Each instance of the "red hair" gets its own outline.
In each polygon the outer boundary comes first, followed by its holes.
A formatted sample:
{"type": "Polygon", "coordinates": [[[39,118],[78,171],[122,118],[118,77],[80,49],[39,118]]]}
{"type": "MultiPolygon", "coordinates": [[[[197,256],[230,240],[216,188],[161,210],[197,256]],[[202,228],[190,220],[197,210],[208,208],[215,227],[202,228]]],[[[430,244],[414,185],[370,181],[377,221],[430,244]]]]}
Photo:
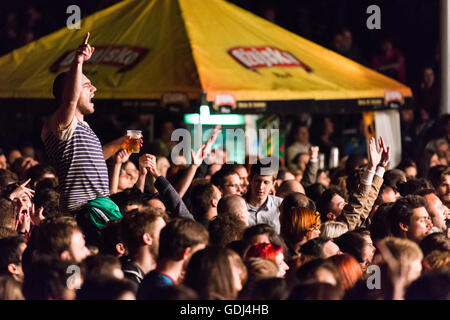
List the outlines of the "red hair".
{"type": "Polygon", "coordinates": [[[362,277],[362,270],[360,265],[356,259],[349,254],[345,253],[344,254],[336,255],[328,258],[337,268],[339,272],[341,279],[341,285],[343,290],[347,290],[353,287],[358,280],[362,277]]]}
{"type": "Polygon", "coordinates": [[[276,258],[278,254],[283,253],[283,248],[280,246],[275,244],[269,243],[260,243],[252,245],[245,254],[245,259],[254,258],[263,258],[271,260],[275,262],[276,262],[276,258]]]}

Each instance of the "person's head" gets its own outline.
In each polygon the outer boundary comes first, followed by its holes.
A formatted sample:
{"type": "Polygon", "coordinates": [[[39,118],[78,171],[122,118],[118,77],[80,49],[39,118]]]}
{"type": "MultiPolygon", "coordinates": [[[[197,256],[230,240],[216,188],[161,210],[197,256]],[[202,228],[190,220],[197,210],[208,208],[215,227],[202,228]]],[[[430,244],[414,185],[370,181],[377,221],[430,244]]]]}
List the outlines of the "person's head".
{"type": "Polygon", "coordinates": [[[343,290],[347,290],[353,287],[358,280],[362,277],[363,273],[360,265],[356,259],[352,255],[345,253],[341,254],[332,256],[327,259],[332,262],[336,267],[340,275],[341,282],[341,286],[343,290]]]}
{"type": "Polygon", "coordinates": [[[123,216],[128,212],[135,209],[142,209],[146,204],[146,199],[145,195],[142,191],[135,187],[110,195],[111,200],[116,203],[119,208],[123,216]]]}
{"type": "Polygon", "coordinates": [[[128,251],[128,253],[133,259],[139,252],[145,248],[150,252],[152,259],[156,262],[160,242],[159,239],[161,229],[166,225],[165,218],[165,213],[160,210],[149,208],[147,208],[140,211],[134,210],[128,213],[123,217],[121,222],[122,232],[122,239],[128,251]]]}
{"type": "Polygon", "coordinates": [[[403,198],[399,198],[390,211],[389,217],[390,217],[393,236],[407,238],[418,243],[429,234],[432,227],[432,223],[426,208],[426,201],[422,196],[410,195],[403,198]]]}
{"type": "Polygon", "coordinates": [[[118,192],[121,192],[125,190],[133,187],[137,181],[139,174],[139,172],[135,165],[132,161],[127,161],[121,165],[118,184],[118,192]]]}
{"type": "Polygon", "coordinates": [[[432,67],[426,67],[423,69],[422,80],[423,82],[427,88],[431,88],[433,85],[435,81],[435,75],[434,71],[432,67]]]}
{"type": "Polygon", "coordinates": [[[156,156],[156,166],[161,176],[165,177],[167,176],[167,172],[170,167],[170,164],[167,158],[162,156],[158,156],[157,158],[156,156]]]}
{"type": "Polygon", "coordinates": [[[324,184],[320,183],[317,182],[307,187],[305,190],[307,196],[316,203],[318,202],[321,196],[326,189],[327,191],[327,187],[324,184]]]}
{"type": "Polygon", "coordinates": [[[335,220],[341,215],[342,211],[346,204],[345,200],[338,190],[334,188],[331,188],[324,191],[319,199],[317,203],[318,208],[317,208],[320,213],[321,218],[323,222],[330,220],[335,220]]]}
{"type": "Polygon", "coordinates": [[[227,195],[220,199],[217,209],[218,215],[233,215],[237,217],[243,221],[246,227],[248,225],[249,214],[248,212],[247,205],[245,201],[241,196],[237,195],[227,195]]]}
{"type": "Polygon", "coordinates": [[[224,299],[231,300],[236,299],[239,288],[237,288],[234,279],[232,261],[229,254],[230,249],[211,246],[196,252],[190,260],[186,270],[184,281],[184,285],[188,286],[196,291],[201,299],[205,299],[209,300],[216,299],[224,299]]]}
{"type": "Polygon", "coordinates": [[[58,178],[55,170],[52,166],[43,164],[38,164],[34,166],[33,166],[26,171],[25,175],[26,179],[31,179],[30,184],[33,188],[36,188],[37,184],[41,181],[45,179],[50,179],[55,180],[55,185],[59,184],[58,178]]]}
{"type": "Polygon", "coordinates": [[[33,202],[35,206],[35,210],[40,210],[38,209],[43,208],[42,214],[44,218],[61,216],[62,214],[61,210],[59,205],[60,195],[57,191],[51,188],[45,188],[37,190],[33,198],[33,202]]]}
{"type": "Polygon", "coordinates": [[[124,279],[124,274],[121,268],[121,264],[120,260],[116,257],[112,255],[104,254],[98,254],[87,257],[84,261],[86,268],[86,272],[85,279],[94,279],[100,277],[113,277],[119,279],[124,279]]]}
{"type": "Polygon", "coordinates": [[[73,261],[77,263],[81,262],[89,255],[89,251],[86,246],[83,233],[78,226],[74,218],[65,216],[57,217],[45,219],[41,224],[34,229],[28,244],[32,250],[42,254],[47,254],[62,260],[73,261]]]}
{"type": "Polygon", "coordinates": [[[136,300],[135,291],[135,287],[133,283],[129,280],[125,279],[120,279],[113,277],[103,275],[93,278],[86,279],[80,290],[78,290],[76,296],[76,300],[136,300]]]}
{"type": "Polygon", "coordinates": [[[295,140],[300,143],[305,145],[309,143],[309,130],[307,125],[305,124],[301,124],[296,128],[295,133],[295,140]]]}
{"type": "Polygon", "coordinates": [[[423,267],[423,272],[438,271],[436,270],[450,272],[450,252],[449,250],[443,251],[438,250],[434,250],[425,256],[422,263],[423,267]]]}
{"type": "Polygon", "coordinates": [[[234,170],[228,169],[221,169],[212,175],[211,179],[211,183],[217,187],[218,187],[223,197],[224,196],[230,194],[234,194],[241,195],[242,192],[241,187],[241,181],[239,176],[234,170]]]}
{"type": "Polygon", "coordinates": [[[303,172],[305,171],[307,165],[310,160],[310,156],[309,153],[305,152],[301,152],[303,153],[299,153],[293,158],[292,163],[294,165],[303,172]]]}
{"type": "Polygon", "coordinates": [[[230,261],[231,261],[231,266],[233,275],[234,287],[237,291],[241,291],[247,280],[248,276],[247,269],[240,255],[233,250],[227,248],[226,253],[230,261]]]}
{"type": "Polygon", "coordinates": [[[207,246],[209,242],[209,233],[203,225],[190,219],[184,219],[178,218],[171,221],[161,230],[160,237],[160,244],[159,248],[158,261],[166,260],[167,261],[176,261],[183,262],[183,268],[186,267],[192,255],[199,250],[201,250],[207,246]]]}
{"type": "Polygon", "coordinates": [[[285,300],[287,297],[289,292],[288,285],[285,279],[281,278],[266,278],[258,280],[254,283],[252,292],[250,298],[252,300],[285,300]]]}
{"type": "Polygon", "coordinates": [[[318,237],[320,234],[321,221],[319,213],[304,207],[293,207],[289,210],[285,211],[280,215],[280,233],[284,240],[288,242],[294,249],[298,246],[311,239],[318,237]]]}
{"type": "Polygon", "coordinates": [[[419,177],[428,178],[428,175],[431,168],[435,166],[440,164],[438,154],[433,150],[429,149],[425,149],[420,155],[417,163],[418,169],[418,173],[419,177]]]}
{"type": "Polygon", "coordinates": [[[22,256],[24,251],[26,247],[26,239],[20,236],[11,237],[0,239],[0,275],[9,275],[13,277],[16,281],[22,282],[24,275],[22,267],[22,256]]]}
{"type": "Polygon", "coordinates": [[[15,209],[13,203],[13,202],[8,199],[4,198],[0,198],[0,227],[6,228],[8,229],[15,230],[15,226],[16,218],[15,209]]]}
{"type": "Polygon", "coordinates": [[[0,276],[0,300],[24,300],[24,297],[22,291],[22,283],[16,280],[12,277],[8,275],[2,275],[4,276],[0,276]]]}
{"type": "Polygon", "coordinates": [[[281,214],[286,211],[287,212],[293,207],[305,207],[310,209],[314,211],[316,210],[316,206],[314,202],[304,194],[296,192],[292,192],[294,193],[289,193],[283,200],[279,208],[281,214]]]}
{"type": "Polygon", "coordinates": [[[293,288],[289,296],[289,300],[341,300],[344,293],[342,289],[338,286],[334,286],[328,283],[315,282],[311,283],[302,284],[298,285],[293,288]]]}
{"type": "Polygon", "coordinates": [[[267,197],[273,189],[275,180],[278,170],[278,162],[274,165],[275,158],[268,158],[261,160],[251,166],[250,175],[249,185],[250,199],[256,200],[262,202],[264,202],[267,198],[267,197]]]}
{"type": "Polygon", "coordinates": [[[401,170],[405,173],[407,180],[418,177],[417,176],[417,166],[415,162],[407,159],[408,160],[404,160],[396,167],[401,170]]]}
{"type": "Polygon", "coordinates": [[[384,203],[379,206],[374,213],[372,218],[372,222],[370,225],[370,230],[371,236],[373,240],[379,240],[384,238],[384,237],[393,235],[393,228],[392,224],[395,222],[391,218],[390,212],[394,206],[394,203],[388,202],[390,203],[384,203]]]}
{"type": "Polygon", "coordinates": [[[450,167],[438,165],[430,169],[429,174],[429,178],[432,184],[436,191],[436,193],[442,201],[450,201],[450,167]]]}
{"type": "Polygon", "coordinates": [[[4,192],[4,191],[8,185],[17,183],[19,181],[16,173],[13,172],[7,169],[1,169],[0,167],[0,192],[4,192]]]}
{"type": "Polygon", "coordinates": [[[449,215],[449,209],[444,205],[440,199],[435,193],[433,189],[424,189],[417,194],[421,196],[426,200],[426,208],[434,226],[441,232],[443,232],[447,230],[446,222],[449,215]]]}
{"type": "Polygon", "coordinates": [[[221,193],[217,187],[210,183],[206,182],[207,183],[200,183],[193,186],[190,194],[191,206],[191,212],[196,220],[212,220],[217,214],[217,208],[219,201],[221,198],[221,193]]]}
{"type": "Polygon", "coordinates": [[[338,221],[330,220],[331,221],[327,221],[321,225],[321,231],[320,236],[326,238],[332,238],[330,239],[336,238],[345,233],[349,230],[347,224],[338,221]]]}
{"type": "Polygon", "coordinates": [[[450,239],[443,233],[432,233],[425,237],[419,244],[424,256],[428,255],[431,251],[439,250],[442,251],[449,251],[450,253],[450,239]]]}
{"type": "Polygon", "coordinates": [[[351,231],[343,234],[339,237],[334,239],[334,241],[339,247],[342,252],[347,253],[353,256],[357,260],[361,267],[363,273],[367,272],[367,269],[372,262],[374,255],[375,251],[375,247],[365,239],[362,235],[355,231],[351,231]]]}
{"type": "Polygon", "coordinates": [[[248,259],[244,260],[247,270],[248,274],[248,283],[251,283],[261,279],[278,277],[277,276],[279,272],[279,268],[277,264],[272,260],[264,258],[253,257],[248,259]]]}
{"type": "Polygon", "coordinates": [[[284,277],[289,267],[284,260],[283,248],[278,245],[270,243],[258,243],[251,246],[246,252],[244,257],[245,259],[254,258],[262,258],[271,260],[275,262],[278,266],[278,270],[277,277],[284,277]]]}
{"type": "Polygon", "coordinates": [[[437,271],[424,274],[413,282],[410,285],[406,290],[405,295],[405,300],[450,300],[450,273],[443,271],[437,271]]]}
{"type": "Polygon", "coordinates": [[[210,243],[215,246],[224,247],[229,243],[233,241],[240,240],[245,229],[247,225],[243,222],[241,218],[236,215],[228,214],[221,214],[223,215],[218,215],[215,219],[211,221],[208,228],[210,237],[210,243]]]}
{"type": "Polygon", "coordinates": [[[262,243],[272,243],[273,239],[276,235],[274,228],[267,224],[258,224],[247,228],[244,232],[243,236],[243,240],[251,244],[262,243]]]}
{"type": "Polygon", "coordinates": [[[119,258],[127,254],[127,250],[123,241],[122,236],[122,228],[121,223],[122,219],[116,219],[106,223],[100,231],[100,237],[99,252],[106,255],[112,255],[119,258]]]}
{"type": "Polygon", "coordinates": [[[422,271],[422,264],[423,254],[417,243],[414,242],[408,239],[393,237],[387,237],[381,241],[389,250],[394,258],[399,260],[404,256],[404,261],[409,267],[409,272],[406,277],[407,285],[413,281],[419,277],[422,271]]]}
{"type": "Polygon", "coordinates": [[[411,178],[405,182],[401,182],[397,185],[400,193],[402,197],[409,195],[415,194],[420,190],[434,188],[431,184],[427,179],[423,178],[411,178]]]}
{"type": "Polygon", "coordinates": [[[345,165],[345,170],[347,174],[349,174],[354,170],[358,170],[367,164],[367,158],[363,155],[362,154],[354,153],[355,154],[350,154],[347,159],[345,165]]]}
{"type": "Polygon", "coordinates": [[[76,296],[76,288],[81,286],[82,280],[82,274],[76,272],[78,266],[73,264],[73,262],[66,261],[46,255],[40,255],[32,260],[30,267],[26,271],[22,288],[23,294],[26,300],[74,300],[76,296]]]}
{"type": "MultiPolygon", "coordinates": [[[[88,115],[94,113],[94,103],[91,101],[94,96],[94,92],[98,89],[92,85],[90,80],[82,73],[81,86],[81,90],[80,95],[77,102],[77,110],[83,115],[88,115]]],[[[57,106],[62,102],[65,85],[67,81],[69,72],[63,72],[56,77],[53,84],[53,94],[56,100],[57,106]]]]}
{"type": "Polygon", "coordinates": [[[301,246],[299,252],[300,254],[308,256],[312,258],[323,258],[325,259],[329,257],[337,254],[341,254],[341,251],[338,245],[332,240],[327,238],[319,237],[320,238],[315,238],[308,241],[301,246]]]}
{"type": "Polygon", "coordinates": [[[235,171],[238,175],[240,179],[241,183],[241,193],[244,194],[247,192],[249,183],[248,176],[248,172],[245,166],[241,164],[235,164],[237,163],[233,164],[224,164],[223,167],[225,167],[235,171]]]}
{"type": "Polygon", "coordinates": [[[297,270],[296,277],[300,284],[309,283],[327,283],[333,286],[340,286],[341,279],[337,267],[328,259],[317,258],[319,259],[314,259],[305,263],[297,270]]]}
{"type": "Polygon", "coordinates": [[[299,181],[295,180],[287,180],[282,182],[276,193],[278,197],[284,198],[289,194],[295,192],[305,194],[305,190],[303,186],[299,181]]]}

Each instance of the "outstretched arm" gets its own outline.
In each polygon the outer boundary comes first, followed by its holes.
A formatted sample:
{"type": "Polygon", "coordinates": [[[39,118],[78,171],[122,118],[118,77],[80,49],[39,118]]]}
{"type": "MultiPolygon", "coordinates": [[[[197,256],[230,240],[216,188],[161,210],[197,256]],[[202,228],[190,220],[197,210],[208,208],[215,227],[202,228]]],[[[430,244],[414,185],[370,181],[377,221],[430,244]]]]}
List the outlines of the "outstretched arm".
{"type": "Polygon", "coordinates": [[[88,32],[82,44],[78,48],[74,59],[71,65],[70,71],[66,77],[61,101],[56,112],[56,119],[59,131],[68,127],[72,122],[76,109],[78,101],[82,88],[82,67],[84,62],[90,59],[94,51],[94,47],[91,47],[88,43],[90,33],[88,32]]]}

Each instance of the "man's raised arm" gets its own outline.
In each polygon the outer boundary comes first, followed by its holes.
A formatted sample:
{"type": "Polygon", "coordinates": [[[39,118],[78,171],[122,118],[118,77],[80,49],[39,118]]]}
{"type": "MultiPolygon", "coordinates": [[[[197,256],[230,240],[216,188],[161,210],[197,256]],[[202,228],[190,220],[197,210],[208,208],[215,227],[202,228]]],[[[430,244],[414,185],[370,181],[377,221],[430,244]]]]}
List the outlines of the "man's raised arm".
{"type": "Polygon", "coordinates": [[[60,130],[68,127],[71,123],[73,119],[82,87],[82,69],[83,63],[89,59],[94,51],[94,47],[91,47],[88,43],[90,33],[88,32],[85,37],[83,44],[78,47],[74,60],[64,82],[64,87],[60,103],[56,112],[56,119],[60,130]]]}

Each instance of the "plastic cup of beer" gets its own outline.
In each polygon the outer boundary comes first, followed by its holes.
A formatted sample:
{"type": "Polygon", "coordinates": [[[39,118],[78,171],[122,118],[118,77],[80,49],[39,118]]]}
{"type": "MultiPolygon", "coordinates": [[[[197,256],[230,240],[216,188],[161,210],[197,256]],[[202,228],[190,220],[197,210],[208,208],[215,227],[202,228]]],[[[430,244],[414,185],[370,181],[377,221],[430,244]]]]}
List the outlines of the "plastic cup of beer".
{"type": "Polygon", "coordinates": [[[140,151],[140,140],[142,137],[142,131],[140,130],[127,130],[127,138],[122,145],[122,149],[126,149],[129,153],[139,153],[140,151]]]}

